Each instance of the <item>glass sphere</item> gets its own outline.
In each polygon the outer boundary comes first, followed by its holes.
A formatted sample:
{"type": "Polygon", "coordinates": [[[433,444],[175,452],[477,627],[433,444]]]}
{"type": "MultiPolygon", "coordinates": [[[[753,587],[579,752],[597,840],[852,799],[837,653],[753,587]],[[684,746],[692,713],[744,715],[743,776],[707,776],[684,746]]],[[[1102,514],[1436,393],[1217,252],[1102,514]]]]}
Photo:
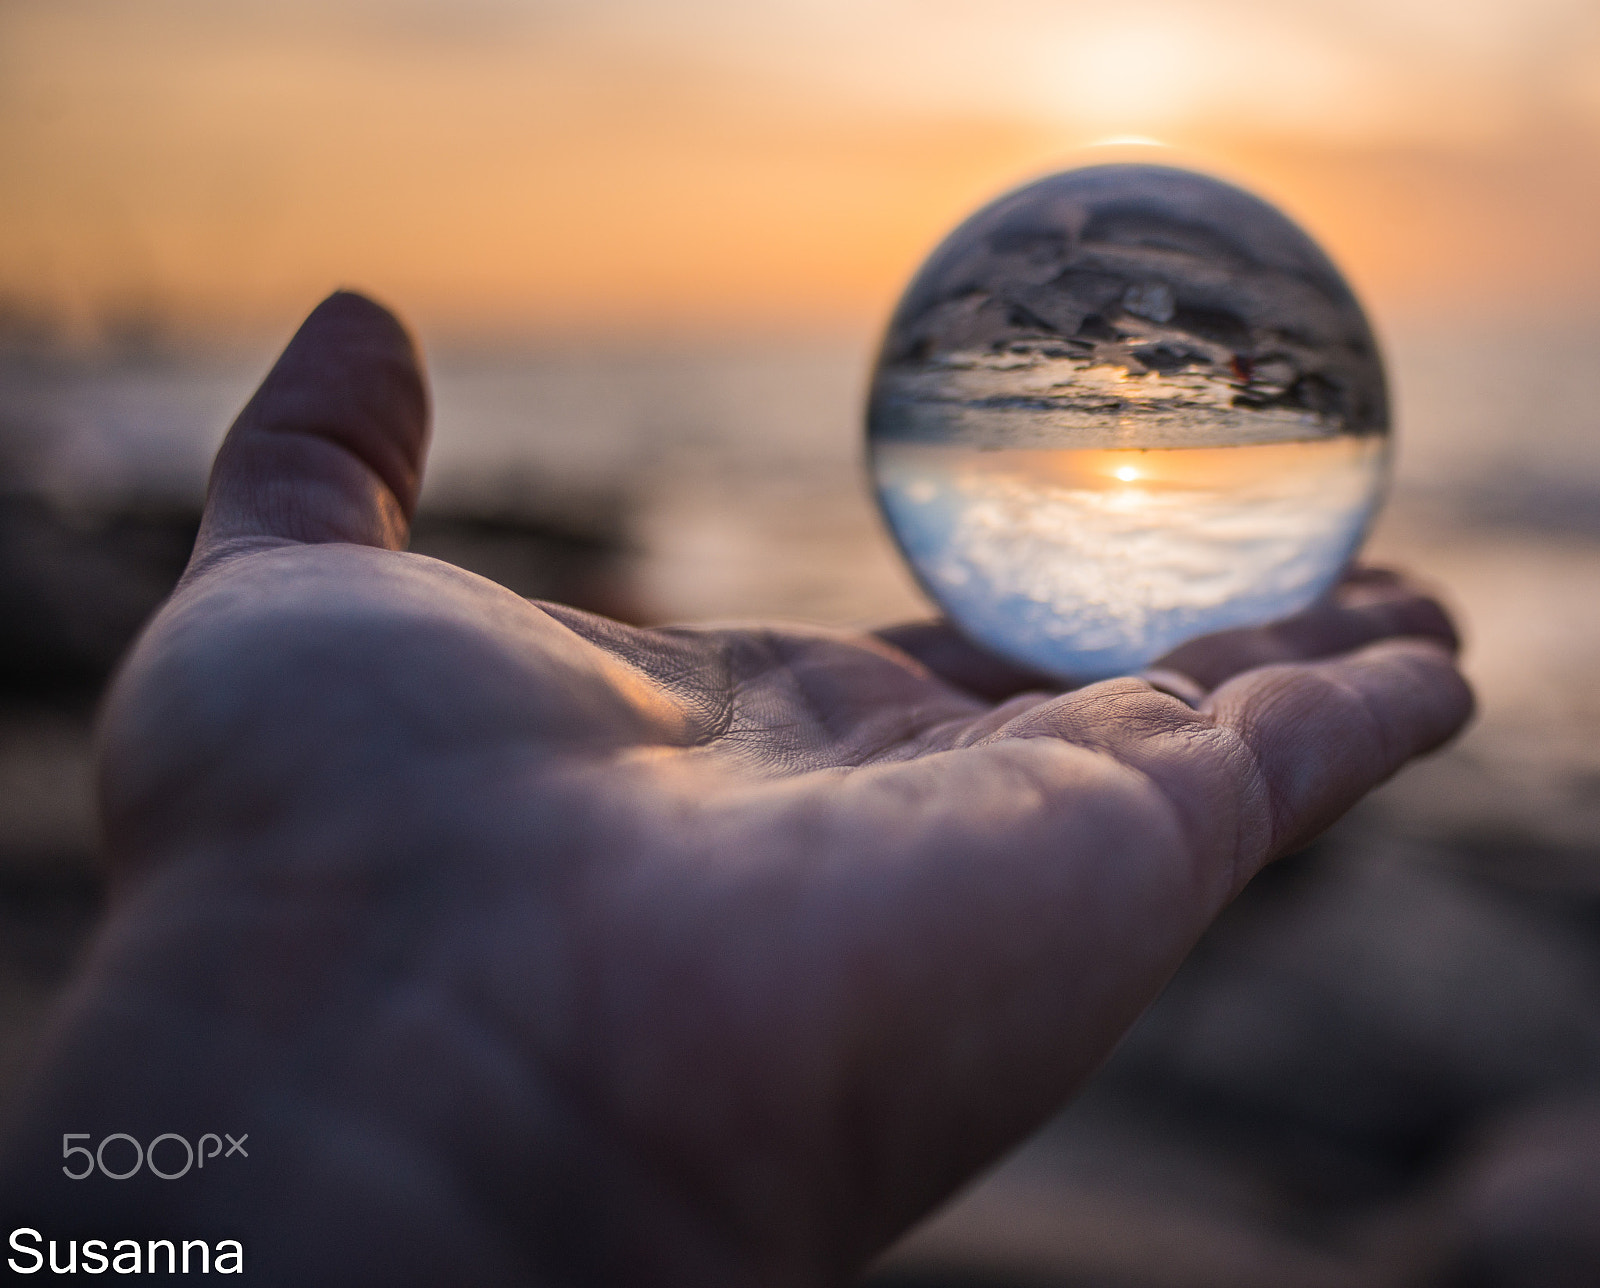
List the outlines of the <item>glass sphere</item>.
{"type": "Polygon", "coordinates": [[[995,653],[1071,683],[1137,671],[1190,637],[1270,621],[1306,608],[1337,580],[1361,543],[1383,493],[1389,462],[1389,419],[1381,357],[1360,306],[1335,267],[1304,232],[1266,202],[1216,179],[1162,165],[1102,165],[1056,174],[1004,196],[968,219],[939,246],[908,287],[891,321],[873,378],[868,413],[869,457],[881,508],[912,570],[955,625],[995,653]]]}

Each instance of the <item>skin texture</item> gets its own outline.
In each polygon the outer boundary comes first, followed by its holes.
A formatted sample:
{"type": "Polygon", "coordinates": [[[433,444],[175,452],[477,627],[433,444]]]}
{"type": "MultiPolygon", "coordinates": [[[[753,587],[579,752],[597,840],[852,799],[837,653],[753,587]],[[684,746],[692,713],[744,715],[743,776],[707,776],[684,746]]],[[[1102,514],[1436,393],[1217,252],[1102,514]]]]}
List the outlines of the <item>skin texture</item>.
{"type": "Polygon", "coordinates": [[[254,1278],[274,1283],[836,1284],[1050,1114],[1103,1059],[1214,917],[1264,863],[1311,838],[1375,784],[1461,728],[1472,700],[1453,664],[1454,634],[1439,606],[1391,574],[1364,573],[1300,620],[1187,645],[1155,677],[1043,692],[934,624],[860,637],[818,629],[638,630],[556,605],[530,603],[473,574],[402,551],[427,439],[426,391],[408,336],[386,311],[345,293],[315,310],[220,450],[191,569],[124,664],[105,707],[100,738],[102,808],[114,892],[107,920],[56,1023],[6,1149],[5,1214],[50,1236],[241,1238],[254,1278]],[[249,1133],[249,1158],[218,1159],[178,1181],[61,1177],[61,1133],[249,1133]]]}

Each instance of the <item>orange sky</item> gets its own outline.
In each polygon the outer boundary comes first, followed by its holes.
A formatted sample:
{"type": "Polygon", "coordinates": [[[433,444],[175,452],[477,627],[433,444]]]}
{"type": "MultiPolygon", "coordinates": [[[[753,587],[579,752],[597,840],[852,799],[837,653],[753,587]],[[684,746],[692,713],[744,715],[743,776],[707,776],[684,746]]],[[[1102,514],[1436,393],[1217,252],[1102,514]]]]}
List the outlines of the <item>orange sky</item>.
{"type": "Polygon", "coordinates": [[[0,0],[0,318],[48,317],[87,337],[121,317],[154,312],[181,329],[277,329],[334,283],[366,285],[436,332],[626,332],[655,327],[781,329],[876,325],[918,260],[953,222],[1004,187],[1061,163],[1077,145],[1107,134],[1148,133],[1182,144],[1283,204],[1320,236],[1366,294],[1384,310],[1588,307],[1600,296],[1600,7],[1587,0],[1153,0],[1136,8],[1060,0],[48,0],[0,0]]]}

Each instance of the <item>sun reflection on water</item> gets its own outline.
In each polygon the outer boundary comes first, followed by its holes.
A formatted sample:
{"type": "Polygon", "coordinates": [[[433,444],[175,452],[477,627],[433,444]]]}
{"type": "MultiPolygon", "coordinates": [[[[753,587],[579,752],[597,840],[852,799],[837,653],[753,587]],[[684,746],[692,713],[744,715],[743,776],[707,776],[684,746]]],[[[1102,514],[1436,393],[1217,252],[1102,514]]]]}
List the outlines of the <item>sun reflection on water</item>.
{"type": "Polygon", "coordinates": [[[885,441],[873,449],[881,495],[898,537],[931,593],[976,637],[1008,656],[1063,677],[1086,680],[1138,669],[1184,640],[1206,632],[1270,620],[1305,608],[1336,576],[1364,535],[1388,448],[1383,438],[1342,435],[1313,440],[1222,448],[1122,450],[974,449],[969,447],[885,441]]]}

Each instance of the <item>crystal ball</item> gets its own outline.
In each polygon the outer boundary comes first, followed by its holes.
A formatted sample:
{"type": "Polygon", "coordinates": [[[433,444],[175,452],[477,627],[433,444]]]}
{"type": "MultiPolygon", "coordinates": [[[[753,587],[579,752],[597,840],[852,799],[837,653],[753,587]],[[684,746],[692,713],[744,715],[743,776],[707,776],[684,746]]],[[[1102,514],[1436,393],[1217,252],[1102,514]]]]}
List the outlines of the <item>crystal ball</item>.
{"type": "Polygon", "coordinates": [[[868,413],[869,458],[880,507],[908,563],[926,590],[965,634],[998,654],[1070,684],[1137,671],[1187,639],[1220,630],[1264,623],[1307,608],[1339,578],[1363,540],[1384,491],[1391,450],[1382,360],[1359,303],[1331,261],[1297,225],[1263,200],[1217,179],[1168,166],[1116,164],[1064,171],[1001,197],[950,233],[913,279],[891,320],[872,381],[868,413]]]}

